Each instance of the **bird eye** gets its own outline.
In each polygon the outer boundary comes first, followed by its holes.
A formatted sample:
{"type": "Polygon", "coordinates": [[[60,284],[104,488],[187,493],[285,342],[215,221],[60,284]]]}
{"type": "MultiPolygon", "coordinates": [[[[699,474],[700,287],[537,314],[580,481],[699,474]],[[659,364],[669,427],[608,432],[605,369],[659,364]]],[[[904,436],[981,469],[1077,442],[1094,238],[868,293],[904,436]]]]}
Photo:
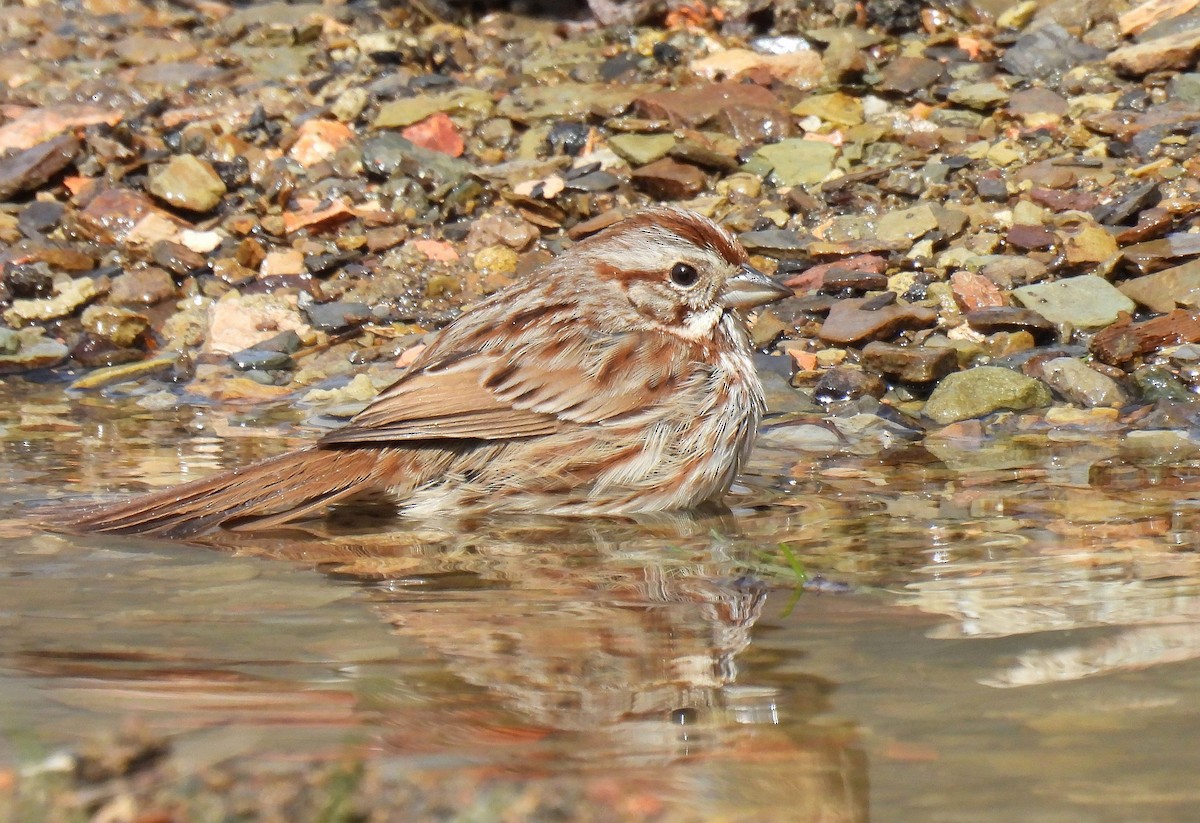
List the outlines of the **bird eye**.
{"type": "Polygon", "coordinates": [[[689,287],[695,285],[698,279],[698,273],[695,267],[689,264],[682,262],[677,262],[672,268],[670,272],[670,278],[673,283],[682,287],[689,287]]]}

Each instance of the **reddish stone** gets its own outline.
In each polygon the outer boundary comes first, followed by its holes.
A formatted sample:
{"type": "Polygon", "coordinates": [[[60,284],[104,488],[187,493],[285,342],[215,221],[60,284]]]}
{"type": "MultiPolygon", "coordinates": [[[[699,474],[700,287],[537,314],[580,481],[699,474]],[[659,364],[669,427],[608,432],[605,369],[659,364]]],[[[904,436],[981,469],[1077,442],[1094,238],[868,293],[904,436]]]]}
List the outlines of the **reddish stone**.
{"type": "Polygon", "coordinates": [[[461,156],[465,149],[463,138],[449,116],[443,112],[438,112],[402,130],[402,135],[419,146],[455,157],[461,156]]]}
{"type": "Polygon", "coordinates": [[[966,311],[973,311],[984,308],[1005,306],[1005,300],[1001,291],[991,280],[979,274],[963,271],[953,273],[950,278],[950,285],[957,302],[966,311]]]}
{"type": "Polygon", "coordinates": [[[1111,365],[1120,366],[1140,356],[1154,352],[1166,346],[1200,341],[1200,312],[1177,309],[1169,314],[1134,324],[1127,313],[1123,313],[1115,323],[1096,334],[1091,343],[1090,350],[1100,360],[1111,365]]]}
{"type": "Polygon", "coordinates": [[[863,254],[827,263],[816,265],[783,281],[785,285],[798,292],[819,290],[823,285],[826,274],[833,271],[846,272],[856,271],[879,274],[885,270],[887,260],[877,255],[863,254]]]}
{"type": "Polygon", "coordinates": [[[1050,230],[1040,226],[1018,224],[1010,228],[1006,237],[1008,244],[1016,248],[1026,250],[1047,249],[1053,246],[1057,241],[1056,235],[1050,230]]]}

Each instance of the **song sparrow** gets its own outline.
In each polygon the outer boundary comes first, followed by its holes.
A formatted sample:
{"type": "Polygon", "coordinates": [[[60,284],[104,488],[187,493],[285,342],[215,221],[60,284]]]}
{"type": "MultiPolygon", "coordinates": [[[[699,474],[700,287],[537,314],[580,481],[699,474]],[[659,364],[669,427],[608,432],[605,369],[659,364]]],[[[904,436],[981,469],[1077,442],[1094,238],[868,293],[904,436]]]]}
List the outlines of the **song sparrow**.
{"type": "Polygon", "coordinates": [[[88,508],[67,515],[69,529],[187,536],[218,526],[237,529],[270,527],[352,499],[383,496],[405,514],[498,510],[554,514],[613,514],[690,508],[725,494],[749,452],[765,402],[741,311],[792,294],[749,265],[746,252],[732,235],[709,219],[681,210],[656,209],[628,218],[583,241],[516,284],[480,303],[439,332],[406,372],[349,423],[309,446],[262,462],[111,505],[88,508]]]}

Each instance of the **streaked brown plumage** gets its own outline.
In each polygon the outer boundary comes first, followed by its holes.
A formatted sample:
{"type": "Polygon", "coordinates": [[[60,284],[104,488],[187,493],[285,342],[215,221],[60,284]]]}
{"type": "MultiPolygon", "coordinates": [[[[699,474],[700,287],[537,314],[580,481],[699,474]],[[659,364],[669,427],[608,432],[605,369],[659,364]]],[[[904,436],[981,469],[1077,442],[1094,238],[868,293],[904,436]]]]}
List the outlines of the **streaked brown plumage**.
{"type": "Polygon", "coordinates": [[[525,279],[472,308],[436,335],[409,370],[349,423],[306,448],[242,468],[121,502],[72,513],[68,529],[188,536],[214,527],[261,528],[288,522],[349,499],[383,496],[410,514],[499,510],[556,514],[610,514],[691,508],[726,492],[749,451],[763,407],[762,388],[754,368],[741,310],[775,301],[791,293],[749,267],[745,251],[730,234],[705,217],[677,210],[657,209],[629,218],[582,242],[525,279]]]}

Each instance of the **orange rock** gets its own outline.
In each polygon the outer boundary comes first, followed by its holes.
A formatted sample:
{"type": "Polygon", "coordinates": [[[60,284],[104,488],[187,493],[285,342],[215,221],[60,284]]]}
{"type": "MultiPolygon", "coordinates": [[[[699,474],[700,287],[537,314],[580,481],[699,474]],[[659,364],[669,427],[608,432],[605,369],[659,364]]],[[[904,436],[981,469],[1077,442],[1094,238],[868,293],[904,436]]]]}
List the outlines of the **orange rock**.
{"type": "Polygon", "coordinates": [[[261,276],[288,275],[297,275],[305,273],[304,256],[300,251],[291,250],[269,252],[264,258],[259,270],[261,276]]]}
{"type": "Polygon", "coordinates": [[[286,212],[283,217],[285,231],[289,234],[306,227],[315,233],[326,231],[333,227],[354,217],[354,212],[343,202],[337,200],[322,210],[318,208],[322,201],[310,198],[297,198],[299,210],[286,212]]]}
{"type": "Polygon", "coordinates": [[[123,119],[123,112],[94,106],[65,104],[47,108],[31,109],[0,128],[0,152],[12,149],[27,149],[37,145],[52,137],[69,130],[85,126],[103,123],[114,126],[123,119]]]}
{"type": "Polygon", "coordinates": [[[461,156],[465,148],[464,142],[456,127],[448,115],[443,112],[438,112],[402,130],[402,135],[417,145],[455,157],[461,156]]]}
{"type": "Polygon", "coordinates": [[[982,275],[964,271],[959,271],[950,276],[950,283],[955,299],[965,311],[974,311],[984,308],[1006,306],[1004,297],[999,288],[990,280],[982,275]]]}
{"type": "Polygon", "coordinates": [[[410,244],[429,259],[438,262],[453,262],[458,260],[459,256],[451,244],[443,241],[428,239],[418,239],[410,241],[410,244]]]}
{"type": "Polygon", "coordinates": [[[1138,34],[1158,22],[1176,17],[1188,12],[1200,4],[1200,0],[1148,0],[1131,9],[1118,17],[1118,21],[1122,35],[1138,34]]]}
{"type": "Polygon", "coordinates": [[[333,156],[337,150],[354,136],[352,130],[342,123],[335,120],[314,119],[306,122],[298,129],[298,137],[287,154],[306,168],[326,160],[333,156]]]}
{"type": "Polygon", "coordinates": [[[405,368],[413,364],[426,347],[422,342],[409,348],[402,352],[396,361],[396,367],[405,368]]]}

